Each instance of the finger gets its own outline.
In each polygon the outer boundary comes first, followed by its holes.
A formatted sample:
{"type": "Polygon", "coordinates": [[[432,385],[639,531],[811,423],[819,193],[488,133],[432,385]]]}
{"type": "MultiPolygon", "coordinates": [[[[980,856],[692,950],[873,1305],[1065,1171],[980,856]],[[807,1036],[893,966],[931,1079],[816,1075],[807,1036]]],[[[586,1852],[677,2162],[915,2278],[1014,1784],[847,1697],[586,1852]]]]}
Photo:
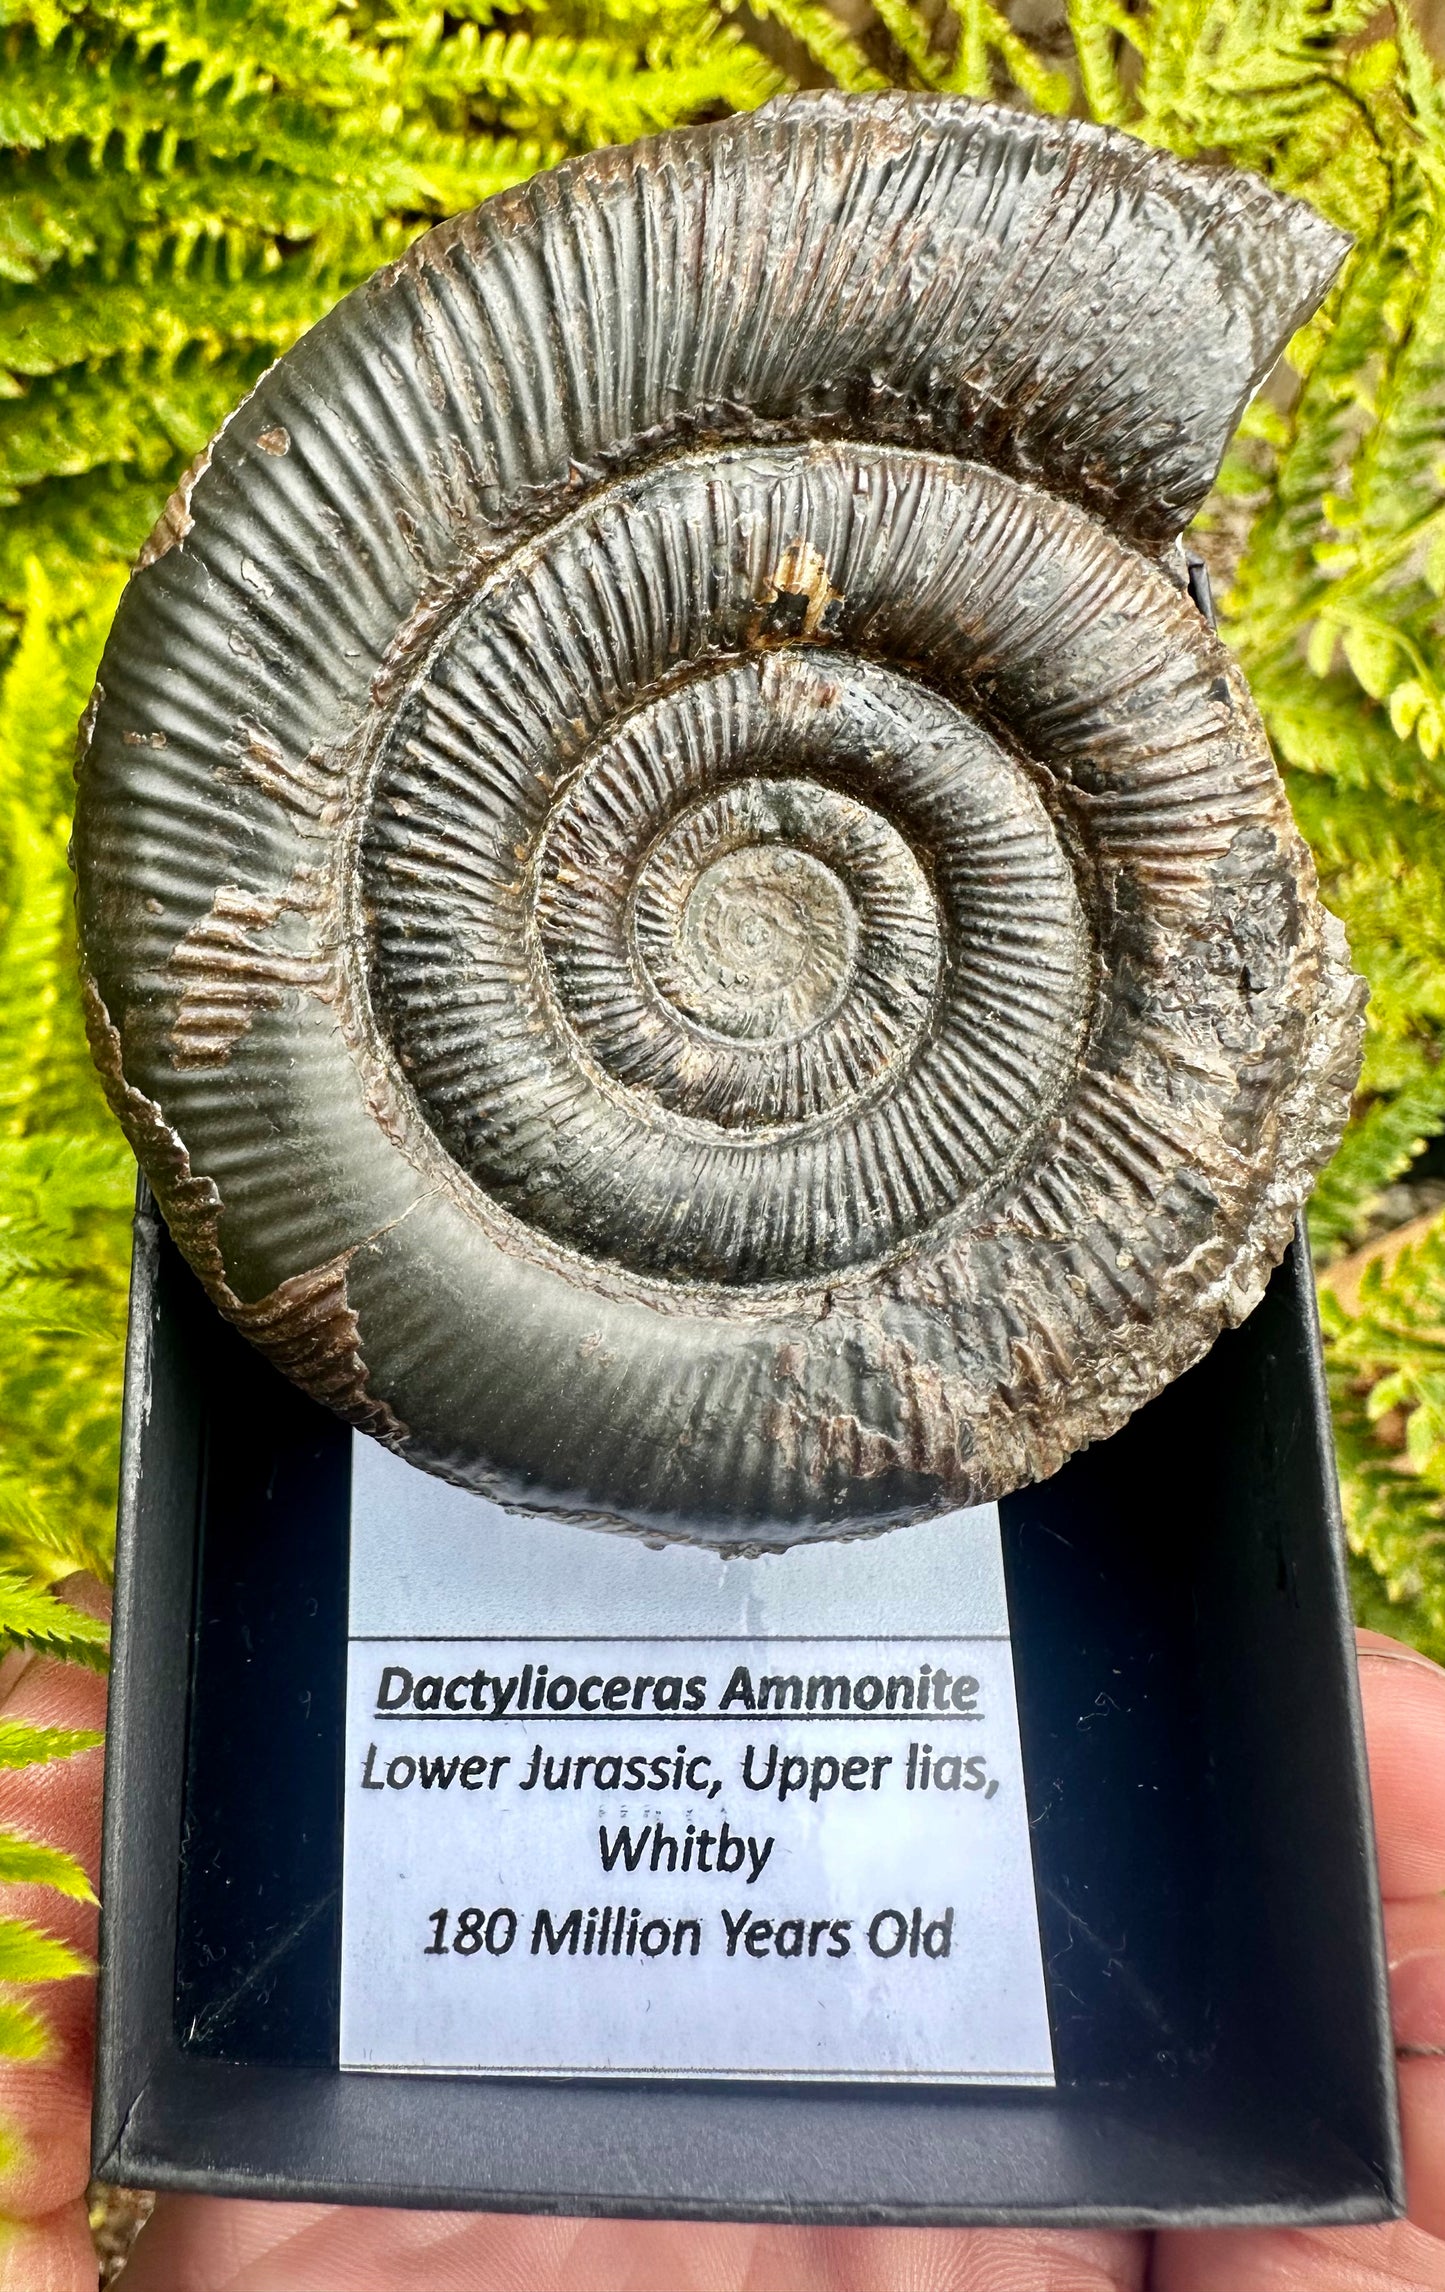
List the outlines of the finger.
{"type": "MultiPolygon", "coordinates": [[[[1397,2044],[1430,2048],[1445,2012],[1445,1817],[1445,1673],[1428,1659],[1376,1633],[1361,1632],[1359,1660],[1382,1888],[1386,1896],[1387,1941],[1397,2044]]],[[[1400,2063],[1409,2221],[1356,2230],[1164,2233],[1156,2239],[1153,2285],[1160,2292],[1335,2292],[1445,2292],[1445,2060],[1425,2056],[1400,2063]]]]}
{"type": "Polygon", "coordinates": [[[0,2216],[31,2220],[83,2195],[90,2176],[90,2095],[93,2059],[93,1984],[86,1979],[20,1989],[14,1993],[34,2006],[46,2024],[50,2043],[44,2059],[0,2062],[0,2216]]]}
{"type": "MultiPolygon", "coordinates": [[[[76,1855],[95,1884],[98,1877],[101,1817],[100,1795],[101,1753],[97,1750],[35,1766],[0,1771],[0,1824],[25,1828],[76,1855]]],[[[27,1653],[0,1695],[4,1715],[33,1724],[79,1731],[100,1731],[105,1723],[107,1684],[103,1676],[78,1666],[27,1653]]],[[[61,1588],[69,1603],[92,1613],[107,1611],[109,1595],[89,1578],[72,1578],[61,1588]]]]}
{"type": "Polygon", "coordinates": [[[1445,2053],[1445,1895],[1387,1903],[1385,1919],[1393,2027],[1397,2046],[1406,2050],[1445,2053]]]}
{"type": "Polygon", "coordinates": [[[96,2292],[97,2265],[84,2204],[76,2200],[49,2217],[26,2223],[0,2223],[0,2292],[96,2292]]]}
{"type": "Polygon", "coordinates": [[[1411,2222],[1437,2240],[1445,2240],[1445,2059],[1434,2057],[1406,2058],[1399,2063],[1400,2089],[1408,2211],[1411,2222]]]}
{"type": "MultiPolygon", "coordinates": [[[[1141,2292],[1147,2277],[1148,2245],[1144,2236],[1120,2233],[1067,2233],[1036,2231],[944,2231],[839,2229],[811,2232],[803,2245],[818,2261],[817,2292],[1141,2292]]],[[[792,2292],[797,2282],[795,2253],[806,2232],[773,2229],[763,2234],[744,2292],[792,2292]]],[[[562,2287],[560,2292],[584,2292],[580,2276],[562,2287]]]]}
{"type": "MultiPolygon", "coordinates": [[[[0,2214],[33,2221],[82,2196],[89,2178],[89,2122],[95,1985],[89,1976],[16,1988],[13,1993],[41,2014],[51,2037],[46,2057],[30,2061],[0,2060],[0,2128],[6,2139],[0,2158],[0,2214]]],[[[71,1758],[0,1773],[0,1826],[63,1848],[80,1861],[94,1887],[98,1878],[102,1755],[98,1748],[71,1758]]],[[[81,1668],[33,1655],[12,1668],[3,1706],[6,1716],[32,1724],[90,1731],[104,1726],[105,1680],[81,1668]]],[[[96,1945],[96,1909],[42,1886],[0,1886],[0,1915],[26,1918],[91,1959],[96,1945]]],[[[61,1588],[70,1603],[93,1615],[107,1612],[107,1595],[93,1580],[76,1578],[61,1588]]],[[[0,2273],[0,2292],[8,2292],[9,2279],[0,2273]]]]}
{"type": "Polygon", "coordinates": [[[338,2292],[552,2292],[1143,2292],[1146,2240],[1129,2235],[807,2229],[565,2220],[252,2204],[182,2198],[160,2201],[127,2270],[127,2292],[338,2292]]]}
{"type": "Polygon", "coordinates": [[[1445,2292],[1445,2245],[1409,2221],[1353,2230],[1291,2231],[1168,2232],[1156,2237],[1151,2292],[1445,2292]]]}
{"type": "Polygon", "coordinates": [[[1359,1664],[1382,1889],[1387,1898],[1425,1896],[1445,1891],[1445,1671],[1416,1652],[1372,1634],[1362,1636],[1359,1664]]]}

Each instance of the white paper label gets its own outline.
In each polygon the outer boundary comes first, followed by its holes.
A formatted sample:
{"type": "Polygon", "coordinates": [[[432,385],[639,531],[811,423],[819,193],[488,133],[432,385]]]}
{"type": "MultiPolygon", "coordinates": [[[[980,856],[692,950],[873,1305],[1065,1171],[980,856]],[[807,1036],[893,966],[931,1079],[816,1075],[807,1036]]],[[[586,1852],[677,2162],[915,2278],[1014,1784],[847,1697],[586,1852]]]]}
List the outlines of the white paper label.
{"type": "Polygon", "coordinates": [[[341,2037],[343,2069],[1051,2084],[1053,2077],[995,1507],[869,1539],[740,1560],[515,1517],[422,1475],[363,1438],[354,1443],[341,2037]]]}

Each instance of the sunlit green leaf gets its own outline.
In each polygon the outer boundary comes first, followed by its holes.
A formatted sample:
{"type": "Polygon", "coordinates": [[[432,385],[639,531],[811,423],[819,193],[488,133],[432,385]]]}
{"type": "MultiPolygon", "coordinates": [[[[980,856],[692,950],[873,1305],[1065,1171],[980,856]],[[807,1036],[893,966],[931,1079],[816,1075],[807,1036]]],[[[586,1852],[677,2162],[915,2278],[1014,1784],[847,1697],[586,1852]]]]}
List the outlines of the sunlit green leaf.
{"type": "Polygon", "coordinates": [[[75,1858],[58,1848],[12,1833],[0,1832],[0,1883],[33,1884],[48,1886],[69,1897],[90,1903],[96,1899],[85,1871],[75,1858]]]}

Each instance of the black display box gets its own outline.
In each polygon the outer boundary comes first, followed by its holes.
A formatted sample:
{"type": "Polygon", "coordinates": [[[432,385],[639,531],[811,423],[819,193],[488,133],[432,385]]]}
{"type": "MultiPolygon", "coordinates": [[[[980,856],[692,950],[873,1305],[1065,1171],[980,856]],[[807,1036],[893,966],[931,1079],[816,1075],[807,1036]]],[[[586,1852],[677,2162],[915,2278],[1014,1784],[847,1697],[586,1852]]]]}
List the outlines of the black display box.
{"type": "Polygon", "coordinates": [[[145,1199],[136,1224],[107,1786],[94,2157],[97,2175],[128,2184],[258,2197],[706,2219],[1008,2225],[1358,2223],[1403,2209],[1394,2074],[1354,1653],[1314,1300],[1305,1248],[1297,1242],[1252,1318],[1117,1435],[1001,1507],[1020,1717],[1058,2082],[1056,2091],[344,2075],[337,2067],[349,1433],[251,1352],[212,1310],[145,1199]]]}

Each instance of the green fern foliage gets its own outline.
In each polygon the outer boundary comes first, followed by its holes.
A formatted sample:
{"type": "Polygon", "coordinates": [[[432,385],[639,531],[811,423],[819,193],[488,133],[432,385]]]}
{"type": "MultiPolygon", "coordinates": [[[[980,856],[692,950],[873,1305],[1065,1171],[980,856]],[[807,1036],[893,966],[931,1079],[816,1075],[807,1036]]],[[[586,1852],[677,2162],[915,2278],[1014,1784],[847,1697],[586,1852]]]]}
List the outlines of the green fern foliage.
{"type": "MultiPolygon", "coordinates": [[[[94,1971],[91,1960],[32,1920],[14,1916],[0,1916],[0,1983],[31,1986],[70,1979],[94,1971]]],[[[91,1903],[96,1899],[79,1862],[63,1851],[14,1834],[0,1834],[0,1882],[44,1886],[71,1898],[91,1903]]],[[[42,2059],[51,2051],[51,2034],[42,2010],[30,2001],[11,1997],[0,2002],[0,2054],[23,2059],[42,2059]]]]}
{"type": "Polygon", "coordinates": [[[87,609],[59,616],[45,576],[32,564],[25,624],[0,686],[0,1218],[0,1636],[87,1661],[103,1661],[104,1634],[88,1619],[49,1597],[47,1586],[77,1569],[108,1574],[126,1285],[126,1213],[135,1181],[127,1152],[116,1138],[89,1062],[76,1006],[73,906],[67,861],[74,720],[85,695],[118,583],[100,579],[87,609]]]}
{"type": "Polygon", "coordinates": [[[159,511],[169,484],[263,369],[338,298],[432,223],[577,150],[758,103],[786,82],[723,12],[701,0],[560,0],[545,10],[468,0],[446,12],[417,0],[83,0],[0,0],[0,503],[20,513],[0,550],[0,611],[18,614],[32,557],[68,609],[99,561],[128,558],[159,511]]]}
{"type": "MultiPolygon", "coordinates": [[[[66,862],[74,717],[83,700],[117,586],[115,577],[94,577],[88,609],[61,615],[38,563],[31,566],[22,634],[0,680],[0,1485],[0,1644],[103,1667],[108,1639],[103,1626],[54,1594],[50,1586],[76,1570],[109,1573],[126,1281],[126,1207],[134,1186],[127,1154],[115,1139],[85,1051],[74,991],[73,910],[66,862]]],[[[39,1984],[83,1974],[88,1962],[33,1920],[0,1916],[0,1982],[39,1984]]],[[[87,1875],[71,1855],[41,1839],[0,1831],[0,1884],[36,1885],[85,1902],[93,1899],[87,1875]]],[[[0,1769],[74,1756],[99,1741],[92,1733],[33,1726],[0,1715],[0,1769]]],[[[45,2015],[34,2002],[0,2000],[0,2053],[36,2059],[49,2049],[45,2015]]]]}
{"type": "Polygon", "coordinates": [[[97,1747],[104,1740],[100,1732],[33,1725],[0,1715],[0,1770],[21,1768],[71,1756],[78,1752],[97,1747]]]}
{"type": "Polygon", "coordinates": [[[1445,1526],[1441,1503],[1445,1473],[1445,1216],[1388,1262],[1381,1256],[1364,1269],[1356,1311],[1347,1311],[1327,1288],[1323,1300],[1339,1450],[1348,1493],[1353,1543],[1367,1565],[1360,1588],[1363,1618],[1389,1628],[1398,1611],[1405,1610],[1421,1643],[1436,1651],[1445,1644],[1445,1526]]]}
{"type": "MultiPolygon", "coordinates": [[[[1445,89],[1407,14],[1385,23],[1370,0],[1164,0],[1137,13],[1107,53],[1116,70],[1111,118],[1186,155],[1226,156],[1315,204],[1357,240],[1338,287],[1245,418],[1201,529],[1224,577],[1224,630],[1241,657],[1283,763],[1294,807],[1371,991],[1366,1063],[1351,1129],[1312,1206],[1312,1234],[1324,1269],[1326,1337],[1360,1612],[1445,1656],[1445,1225],[1396,1254],[1376,1230],[1395,1188],[1404,1217],[1445,1193],[1427,1180],[1445,1124],[1445,276],[1445,89]]],[[[1108,20],[1094,0],[1075,0],[1076,27],[1108,20]]]]}

